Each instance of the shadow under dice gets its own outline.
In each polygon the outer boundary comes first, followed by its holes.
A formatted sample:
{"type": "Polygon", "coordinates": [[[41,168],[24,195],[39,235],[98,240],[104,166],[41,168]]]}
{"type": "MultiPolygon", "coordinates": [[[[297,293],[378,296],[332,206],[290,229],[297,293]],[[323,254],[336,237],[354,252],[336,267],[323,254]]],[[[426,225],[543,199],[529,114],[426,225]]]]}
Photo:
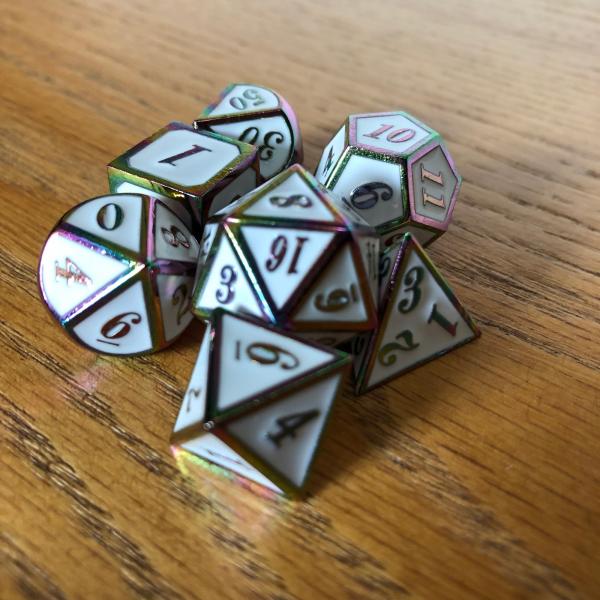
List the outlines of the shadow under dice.
{"type": "Polygon", "coordinates": [[[335,199],[352,207],[378,232],[383,246],[389,246],[402,237],[404,233],[411,233],[425,247],[446,231],[449,225],[461,180],[440,135],[407,113],[393,112],[388,113],[351,115],[325,148],[315,173],[317,179],[332,192],[335,199]]]}
{"type": "Polygon", "coordinates": [[[301,137],[297,118],[291,107],[283,97],[268,88],[251,84],[236,83],[228,86],[221,92],[218,100],[205,109],[199,118],[194,123],[194,127],[199,130],[209,130],[257,146],[260,163],[260,171],[263,178],[269,179],[293,164],[302,161],[303,157],[301,137]]]}
{"type": "Polygon", "coordinates": [[[259,317],[298,332],[320,332],[321,337],[333,338],[326,332],[352,332],[372,329],[376,323],[376,304],[379,246],[372,228],[359,219],[351,220],[345,211],[335,207],[312,176],[301,166],[295,165],[217,214],[207,225],[202,245],[201,262],[206,261],[195,288],[193,311],[199,318],[207,318],[216,307],[259,317]]]}
{"type": "Polygon", "coordinates": [[[256,148],[246,143],[209,132],[200,132],[183,123],[173,122],[168,125],[112,161],[108,166],[109,185],[112,193],[141,193],[156,197],[167,203],[192,230],[198,236],[204,224],[209,217],[232,201],[254,188],[260,183],[258,158],[256,148]]]}
{"type": "Polygon", "coordinates": [[[46,242],[40,259],[38,280],[42,296],[49,310],[71,337],[88,348],[108,354],[131,355],[148,353],[164,348],[176,339],[191,322],[191,298],[199,246],[184,222],[163,201],[137,194],[114,194],[88,200],[66,213],[55,227],[46,242]]]}
{"type": "Polygon", "coordinates": [[[357,393],[363,393],[478,337],[480,332],[433,263],[411,234],[405,234],[404,238],[385,251],[381,258],[380,326],[375,333],[357,336],[353,342],[354,368],[357,393]]]}
{"type": "Polygon", "coordinates": [[[294,495],[303,489],[333,404],[343,381],[350,360],[346,354],[310,344],[256,320],[219,310],[214,312],[206,330],[195,366],[176,422],[171,440],[175,447],[192,453],[279,493],[294,495]]]}

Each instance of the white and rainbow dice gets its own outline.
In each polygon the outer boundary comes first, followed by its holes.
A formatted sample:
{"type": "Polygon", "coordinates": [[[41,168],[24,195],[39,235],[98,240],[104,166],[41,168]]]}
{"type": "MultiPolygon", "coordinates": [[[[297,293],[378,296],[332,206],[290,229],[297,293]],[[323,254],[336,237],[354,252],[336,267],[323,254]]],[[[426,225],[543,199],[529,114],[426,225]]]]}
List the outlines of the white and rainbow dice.
{"type": "Polygon", "coordinates": [[[480,332],[431,260],[411,234],[407,234],[383,253],[381,262],[382,272],[380,299],[380,325],[376,332],[356,337],[353,343],[354,367],[357,393],[362,393],[446,353],[478,337],[480,332]]]}
{"type": "Polygon", "coordinates": [[[77,206],[63,216],[46,241],[40,260],[38,281],[42,297],[50,311],[71,337],[94,351],[119,355],[139,355],[160,350],[175,340],[193,319],[190,306],[199,245],[183,221],[161,200],[138,194],[115,194],[90,199],[77,206]]]}
{"type": "Polygon", "coordinates": [[[201,132],[184,123],[172,122],[112,161],[108,166],[109,188],[113,193],[140,193],[154,196],[160,199],[174,201],[173,208],[192,229],[195,235],[199,235],[204,224],[209,217],[232,201],[259,185],[260,180],[257,149],[249,144],[209,132],[201,132]]]}
{"type": "Polygon", "coordinates": [[[279,493],[295,495],[303,490],[334,402],[342,385],[350,358],[346,354],[308,343],[262,322],[221,310],[215,310],[207,327],[194,369],[175,424],[171,440],[175,451],[187,451],[279,493]]]}
{"type": "Polygon", "coordinates": [[[331,332],[351,332],[371,330],[376,324],[379,245],[374,230],[359,219],[349,219],[348,211],[337,209],[311,174],[298,164],[293,166],[229,206],[208,222],[202,244],[201,261],[202,266],[194,292],[193,311],[199,318],[208,318],[214,309],[222,308],[255,316],[298,332],[318,332],[331,338],[331,332]]]}
{"type": "Polygon", "coordinates": [[[383,248],[392,244],[406,233],[412,233],[424,247],[448,230],[461,180],[440,135],[407,113],[401,112],[381,113],[350,115],[337,133],[325,148],[315,173],[316,177],[333,195],[338,202],[343,202],[357,211],[379,234],[383,248]]]}
{"type": "Polygon", "coordinates": [[[194,127],[200,130],[208,130],[258,146],[260,165],[260,172],[264,179],[269,179],[293,164],[302,162],[303,157],[302,142],[297,117],[289,104],[282,96],[270,89],[252,84],[236,83],[228,86],[221,92],[218,100],[206,108],[194,123],[194,127]]]}

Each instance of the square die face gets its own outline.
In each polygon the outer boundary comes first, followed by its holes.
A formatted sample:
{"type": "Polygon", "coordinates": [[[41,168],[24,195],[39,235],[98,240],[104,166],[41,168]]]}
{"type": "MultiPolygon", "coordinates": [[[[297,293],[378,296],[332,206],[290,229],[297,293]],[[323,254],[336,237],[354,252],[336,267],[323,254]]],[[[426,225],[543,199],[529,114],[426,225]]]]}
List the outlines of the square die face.
{"type": "Polygon", "coordinates": [[[436,357],[473,338],[476,334],[453,294],[443,287],[419,252],[410,244],[407,250],[408,255],[402,259],[403,266],[394,285],[394,289],[389,298],[382,326],[382,332],[373,349],[375,356],[371,358],[372,368],[368,376],[367,384],[369,388],[385,381],[421,363],[436,357]]]}
{"type": "Polygon", "coordinates": [[[191,129],[179,129],[169,128],[138,151],[125,157],[128,167],[149,177],[189,190],[203,186],[240,156],[240,150],[237,145],[191,129]]]}

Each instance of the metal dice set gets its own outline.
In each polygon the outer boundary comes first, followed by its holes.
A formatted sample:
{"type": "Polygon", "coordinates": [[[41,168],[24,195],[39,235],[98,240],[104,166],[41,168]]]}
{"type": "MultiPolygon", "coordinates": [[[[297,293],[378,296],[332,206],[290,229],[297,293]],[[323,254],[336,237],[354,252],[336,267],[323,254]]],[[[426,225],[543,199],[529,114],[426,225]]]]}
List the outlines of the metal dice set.
{"type": "Polygon", "coordinates": [[[325,148],[314,176],[301,166],[302,144],[296,115],[278,93],[258,85],[232,84],[191,124],[171,122],[108,164],[110,195],[89,199],[66,213],[49,236],[40,258],[39,281],[42,298],[69,336],[94,351],[117,355],[138,355],[162,349],[174,341],[197,316],[207,324],[196,363],[171,438],[175,451],[190,453],[273,491],[292,495],[302,490],[335,400],[352,359],[356,393],[362,393],[475,338],[480,333],[423,249],[448,229],[461,180],[439,134],[405,112],[351,115],[325,148]],[[352,357],[336,348],[342,345],[352,350],[352,357]]]}

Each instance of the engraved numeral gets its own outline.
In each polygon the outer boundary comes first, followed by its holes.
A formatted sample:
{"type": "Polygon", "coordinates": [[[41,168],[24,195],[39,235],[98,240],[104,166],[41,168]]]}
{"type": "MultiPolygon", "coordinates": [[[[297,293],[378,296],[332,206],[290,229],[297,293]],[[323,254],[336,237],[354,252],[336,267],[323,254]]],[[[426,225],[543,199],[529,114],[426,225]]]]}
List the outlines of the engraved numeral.
{"type": "Polygon", "coordinates": [[[202,388],[190,388],[187,393],[187,398],[188,400],[186,404],[186,411],[188,414],[191,410],[193,400],[201,397],[202,388]]]}
{"type": "Polygon", "coordinates": [[[178,307],[176,318],[177,325],[180,325],[182,320],[191,309],[191,298],[188,292],[188,288],[186,284],[182,282],[175,290],[172,296],[172,305],[178,307]]]}
{"type": "MultiPolygon", "coordinates": [[[[273,272],[278,269],[286,257],[288,246],[288,242],[285,236],[279,235],[272,242],[270,251],[271,255],[266,262],[266,267],[268,271],[273,272]]],[[[297,236],[295,249],[287,271],[288,274],[296,274],[297,270],[296,269],[303,246],[308,240],[309,238],[297,236]]]]}
{"type": "Polygon", "coordinates": [[[228,304],[233,300],[235,293],[233,286],[238,277],[234,268],[229,265],[225,265],[221,270],[220,274],[221,278],[220,282],[224,289],[218,289],[216,292],[216,300],[222,304],[228,304]]]}
{"type": "Polygon", "coordinates": [[[403,298],[398,304],[398,311],[404,314],[406,314],[413,310],[419,303],[421,296],[420,282],[422,282],[424,275],[424,268],[416,266],[412,268],[405,274],[403,282],[405,287],[404,292],[408,292],[411,294],[410,298],[403,298]]]}
{"type": "MultiPolygon", "coordinates": [[[[299,359],[292,353],[274,344],[255,342],[246,347],[246,355],[253,361],[263,365],[273,365],[278,364],[283,370],[291,370],[297,368],[300,363],[299,359]]],[[[236,358],[239,359],[239,346],[236,345],[236,358]]]]}
{"type": "Polygon", "coordinates": [[[351,192],[349,202],[345,197],[341,200],[353,208],[360,210],[367,210],[373,208],[380,200],[384,202],[390,200],[393,196],[393,189],[388,184],[381,182],[368,182],[357,187],[351,192]]]}
{"type": "Polygon", "coordinates": [[[295,194],[288,196],[273,196],[269,198],[270,203],[275,206],[282,208],[284,208],[292,206],[296,206],[300,208],[309,208],[313,205],[312,201],[308,196],[301,194],[295,194]]]}
{"type": "Polygon", "coordinates": [[[391,366],[397,361],[397,352],[404,352],[414,350],[420,345],[414,342],[413,335],[410,330],[405,330],[395,336],[396,339],[401,343],[393,342],[384,345],[380,350],[377,357],[381,365],[386,366],[391,366]]]}
{"type": "Polygon", "coordinates": [[[390,270],[391,266],[391,259],[389,255],[383,255],[380,257],[379,268],[379,285],[381,286],[384,280],[387,276],[390,270]]]}
{"type": "Polygon", "coordinates": [[[332,167],[333,163],[334,154],[333,150],[333,146],[331,146],[325,163],[323,168],[322,175],[326,175],[330,168],[332,167]]]}
{"type": "MultiPolygon", "coordinates": [[[[408,128],[399,128],[389,133],[385,139],[390,142],[397,143],[405,142],[413,138],[416,134],[415,130],[408,128]]],[[[393,128],[393,125],[383,124],[378,129],[368,134],[364,134],[364,137],[368,137],[374,139],[379,139],[379,136],[393,128]]]]}
{"type": "Polygon", "coordinates": [[[164,241],[168,244],[174,247],[182,246],[187,249],[189,249],[191,245],[189,240],[179,228],[175,225],[171,225],[170,228],[161,227],[161,231],[164,241]]]}
{"type": "MultiPolygon", "coordinates": [[[[421,170],[421,182],[427,180],[441,186],[443,185],[443,178],[441,172],[436,174],[426,169],[422,162],[420,166],[421,170]]],[[[422,193],[423,203],[425,204],[429,203],[441,208],[445,208],[445,200],[443,195],[439,198],[429,194],[423,186],[422,193]]]]}
{"type": "Polygon", "coordinates": [[[347,307],[352,302],[359,302],[359,297],[357,289],[354,283],[349,286],[349,290],[342,288],[338,288],[328,293],[326,298],[324,294],[317,294],[314,300],[314,304],[317,309],[323,312],[333,312],[341,310],[347,307]]]}
{"type": "Polygon", "coordinates": [[[108,231],[113,231],[121,225],[124,217],[124,212],[121,206],[114,203],[109,203],[99,209],[96,219],[99,226],[108,231]]]}
{"type": "Polygon", "coordinates": [[[60,277],[65,280],[67,287],[71,285],[71,283],[81,285],[87,286],[92,284],[92,279],[83,272],[69,257],[65,257],[65,266],[61,267],[58,261],[55,261],[55,281],[59,281],[60,277]]]}
{"type": "Polygon", "coordinates": [[[193,144],[191,149],[158,161],[160,163],[165,163],[175,167],[174,163],[182,159],[204,151],[213,152],[209,149],[195,144],[193,144]]]}
{"type": "Polygon", "coordinates": [[[251,101],[252,106],[258,106],[265,103],[264,99],[257,90],[253,89],[246,89],[241,96],[237,96],[230,98],[229,102],[231,106],[237,110],[245,110],[248,106],[248,100],[251,101]]]}
{"type": "Polygon", "coordinates": [[[223,455],[214,451],[207,449],[206,450],[207,454],[208,454],[218,459],[229,461],[239,465],[243,467],[246,466],[241,461],[229,456],[223,455]]]}
{"type": "Polygon", "coordinates": [[[430,324],[433,320],[449,333],[453,338],[456,334],[456,330],[459,322],[452,323],[438,311],[436,302],[434,303],[429,317],[427,323],[430,324]]]}
{"type": "MultiPolygon", "coordinates": [[[[282,133],[277,131],[272,131],[265,134],[263,141],[259,146],[258,152],[260,160],[267,161],[271,159],[276,148],[271,144],[273,143],[279,145],[284,141],[284,137],[282,133]]],[[[251,144],[256,144],[259,137],[259,129],[256,127],[249,127],[240,135],[239,140],[251,144]]]]}
{"type": "Polygon", "coordinates": [[[120,344],[116,342],[107,341],[110,340],[119,339],[126,336],[130,333],[132,326],[140,323],[142,319],[141,315],[136,312],[128,312],[117,315],[105,323],[100,330],[101,335],[107,339],[102,339],[98,338],[97,341],[112,345],[119,346],[120,344]],[[130,322],[126,319],[130,317],[130,322]]]}
{"type": "Polygon", "coordinates": [[[315,409],[303,412],[291,414],[284,417],[277,418],[275,422],[279,428],[279,430],[275,432],[268,432],[266,436],[277,448],[281,447],[282,440],[287,437],[296,438],[296,431],[303,426],[320,415],[318,410],[315,409]]]}

